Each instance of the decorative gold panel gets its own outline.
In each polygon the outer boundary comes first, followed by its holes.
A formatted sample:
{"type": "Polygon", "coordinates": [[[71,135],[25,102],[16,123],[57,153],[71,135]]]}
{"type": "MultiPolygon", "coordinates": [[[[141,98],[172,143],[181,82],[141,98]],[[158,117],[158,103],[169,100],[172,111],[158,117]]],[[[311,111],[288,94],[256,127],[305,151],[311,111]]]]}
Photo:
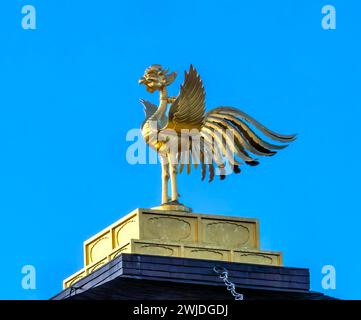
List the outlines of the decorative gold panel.
{"type": "Polygon", "coordinates": [[[176,216],[172,215],[165,215],[148,213],[144,213],[141,217],[143,224],[141,228],[142,234],[142,239],[157,239],[161,241],[182,242],[180,241],[192,242],[196,242],[197,219],[189,217],[176,216]]]}
{"type": "Polygon", "coordinates": [[[115,250],[112,254],[109,255],[110,259],[111,260],[115,258],[122,253],[130,253],[131,251],[131,250],[129,242],[128,244],[119,249],[115,250]]]}
{"type": "Polygon", "coordinates": [[[257,222],[253,221],[248,222],[246,221],[229,220],[225,217],[222,219],[202,218],[202,226],[203,242],[210,245],[215,245],[226,248],[233,249],[239,248],[252,249],[257,249],[259,245],[258,241],[257,226],[257,222]]]}
{"type": "Polygon", "coordinates": [[[138,238],[139,236],[139,229],[137,223],[137,217],[135,216],[130,219],[129,219],[122,223],[117,227],[115,227],[113,232],[114,236],[114,239],[115,247],[119,246],[133,238],[138,238]]]}
{"type": "Polygon", "coordinates": [[[92,263],[100,260],[106,256],[112,249],[111,239],[110,237],[110,233],[106,233],[105,235],[100,237],[93,242],[87,247],[88,253],[88,263],[92,263]]]}
{"type": "Polygon", "coordinates": [[[166,256],[175,256],[175,257],[179,256],[179,247],[170,245],[160,244],[146,243],[142,243],[134,242],[134,246],[132,246],[132,252],[136,253],[153,255],[166,256]]]}
{"type": "Polygon", "coordinates": [[[186,247],[184,250],[184,257],[187,258],[201,259],[212,260],[225,261],[229,261],[229,252],[221,250],[212,249],[200,248],[192,248],[186,247]]]}
{"type": "Polygon", "coordinates": [[[257,264],[270,265],[277,265],[277,266],[282,264],[282,260],[281,255],[280,253],[270,252],[265,252],[261,251],[259,252],[253,252],[249,253],[245,252],[236,252],[238,251],[234,252],[234,262],[247,263],[257,264]]]}
{"type": "Polygon", "coordinates": [[[98,262],[87,270],[89,272],[87,272],[88,274],[96,270],[108,262],[108,260],[109,259],[105,258],[104,259],[98,262]]]}
{"type": "Polygon", "coordinates": [[[246,244],[249,240],[249,235],[250,233],[247,227],[243,226],[242,224],[224,221],[212,221],[214,222],[205,223],[205,234],[204,238],[205,242],[216,245],[236,248],[246,244]]]}

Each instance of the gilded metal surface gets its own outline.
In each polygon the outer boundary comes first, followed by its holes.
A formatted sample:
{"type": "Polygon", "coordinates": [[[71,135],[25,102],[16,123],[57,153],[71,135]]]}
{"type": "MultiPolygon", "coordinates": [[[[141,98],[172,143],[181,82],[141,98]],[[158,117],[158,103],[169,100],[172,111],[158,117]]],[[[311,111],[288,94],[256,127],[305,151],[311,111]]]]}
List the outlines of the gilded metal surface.
{"type": "Polygon", "coordinates": [[[162,204],[158,209],[187,211],[191,210],[178,202],[177,173],[186,169],[187,173],[191,173],[191,163],[196,168],[200,165],[203,181],[208,167],[209,181],[213,180],[218,171],[221,181],[225,178],[225,167],[227,162],[234,173],[240,173],[240,167],[243,163],[254,166],[260,162],[252,155],[263,156],[271,156],[295,139],[297,135],[283,135],[272,131],[245,113],[233,107],[218,107],[206,113],[205,108],[205,92],[202,81],[195,68],[191,65],[189,71],[185,73],[184,81],[177,97],[168,97],[167,86],[173,83],[177,74],[173,72],[168,74],[168,70],[163,69],[161,65],[151,65],[145,72],[138,83],[145,85],[148,92],[160,91],[158,106],[141,99],[145,111],[146,117],[142,125],[142,134],[149,146],[158,152],[162,165],[162,204]],[[281,143],[277,145],[264,140],[259,133],[271,140],[281,143]],[[170,177],[171,183],[171,198],[168,197],[168,181],[170,177]]]}
{"type": "Polygon", "coordinates": [[[280,266],[282,265],[282,256],[281,252],[261,250],[260,246],[259,223],[257,219],[218,215],[193,213],[179,210],[149,209],[138,208],[94,235],[84,242],[84,268],[71,276],[64,280],[64,288],[69,287],[82,278],[96,270],[123,253],[134,253],[220,261],[280,266]]]}

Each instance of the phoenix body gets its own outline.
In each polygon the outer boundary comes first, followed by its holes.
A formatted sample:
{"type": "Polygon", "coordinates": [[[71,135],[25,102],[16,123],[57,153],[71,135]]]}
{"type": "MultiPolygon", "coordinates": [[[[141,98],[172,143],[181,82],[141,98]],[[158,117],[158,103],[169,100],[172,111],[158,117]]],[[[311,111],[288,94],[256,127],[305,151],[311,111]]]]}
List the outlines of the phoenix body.
{"type": "Polygon", "coordinates": [[[195,168],[201,167],[202,181],[209,171],[209,181],[213,181],[216,171],[222,180],[226,177],[225,166],[227,162],[235,174],[240,172],[240,165],[244,163],[251,166],[256,166],[260,162],[253,156],[272,156],[279,150],[285,148],[297,135],[283,135],[270,130],[256,120],[240,110],[232,107],[218,107],[206,112],[205,107],[205,92],[201,78],[193,66],[186,73],[178,97],[169,97],[167,88],[176,79],[176,72],[169,73],[159,65],[151,65],[145,72],[138,83],[145,85],[148,92],[154,92],[159,91],[159,106],[155,105],[145,100],[141,100],[146,116],[141,128],[143,137],[149,146],[155,150],[159,155],[162,167],[162,205],[173,204],[178,205],[177,172],[182,172],[185,166],[190,174],[192,162],[195,168]],[[171,198],[168,197],[168,179],[171,179],[171,198]],[[264,137],[277,142],[278,144],[267,142],[264,137]]]}

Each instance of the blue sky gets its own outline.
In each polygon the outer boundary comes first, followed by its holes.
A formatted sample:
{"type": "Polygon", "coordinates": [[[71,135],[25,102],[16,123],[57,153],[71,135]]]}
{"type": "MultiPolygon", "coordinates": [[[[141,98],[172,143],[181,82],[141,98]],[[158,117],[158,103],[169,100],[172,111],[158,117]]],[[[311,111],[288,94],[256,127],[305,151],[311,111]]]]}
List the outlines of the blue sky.
{"type": "MultiPolygon", "coordinates": [[[[125,156],[129,143],[124,139],[128,130],[139,127],[144,117],[139,97],[157,102],[157,95],[151,95],[136,82],[149,64],[160,63],[182,74],[192,62],[201,75],[206,88],[208,109],[221,105],[238,107],[273,129],[282,133],[299,133],[299,139],[276,156],[262,161],[260,167],[243,170],[242,174],[209,184],[201,181],[199,172],[181,176],[179,186],[183,202],[199,212],[260,218],[262,249],[283,251],[285,266],[310,268],[312,289],[340,298],[361,299],[361,260],[359,253],[361,216],[359,200],[360,167],[359,130],[361,111],[360,86],[361,62],[359,0],[253,1],[102,1],[9,0],[1,2],[0,19],[0,210],[1,214],[0,233],[0,299],[47,299],[61,290],[62,280],[82,267],[82,242],[137,207],[151,207],[160,203],[160,167],[152,165],[128,165],[125,156]],[[337,13],[337,29],[325,31],[321,27],[321,8],[328,3],[334,5],[337,13]],[[26,4],[34,5],[37,11],[37,30],[21,29],[21,7],[26,4]],[[21,267],[30,264],[37,270],[37,290],[24,290],[21,286],[21,267]],[[325,264],[336,267],[336,290],[323,290],[321,269],[325,264]]],[[[170,90],[173,95],[178,92],[181,76],[170,90]]]]}

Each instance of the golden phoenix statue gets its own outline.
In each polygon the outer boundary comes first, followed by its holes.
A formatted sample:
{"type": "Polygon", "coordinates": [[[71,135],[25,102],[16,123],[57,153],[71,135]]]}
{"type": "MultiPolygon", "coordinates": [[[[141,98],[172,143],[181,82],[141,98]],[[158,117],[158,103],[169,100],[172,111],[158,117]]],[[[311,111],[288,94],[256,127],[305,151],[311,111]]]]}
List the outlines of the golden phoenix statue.
{"type": "Polygon", "coordinates": [[[273,156],[279,150],[285,148],[291,141],[295,140],[296,135],[283,135],[270,130],[250,116],[238,109],[231,107],[218,107],[205,113],[205,92],[201,78],[195,68],[191,65],[189,71],[185,73],[185,77],[178,97],[168,97],[167,88],[175,79],[178,73],[174,72],[170,73],[160,65],[154,64],[147,68],[138,83],[145,85],[148,92],[152,93],[156,91],[160,91],[159,106],[142,99],[146,117],[141,127],[143,137],[148,145],[158,153],[162,167],[162,205],[157,208],[190,211],[191,209],[184,206],[178,202],[179,195],[177,187],[177,179],[178,167],[181,174],[186,164],[188,175],[191,170],[191,162],[196,169],[200,164],[203,180],[206,175],[207,167],[209,172],[209,183],[214,179],[215,166],[222,181],[226,176],[225,168],[227,163],[234,173],[240,173],[240,165],[244,163],[251,166],[259,165],[254,156],[273,156]],[[276,145],[263,140],[253,129],[257,130],[268,138],[281,143],[276,145]],[[171,178],[171,198],[168,197],[168,182],[171,178]],[[167,110],[170,103],[168,114],[167,110]]]}

